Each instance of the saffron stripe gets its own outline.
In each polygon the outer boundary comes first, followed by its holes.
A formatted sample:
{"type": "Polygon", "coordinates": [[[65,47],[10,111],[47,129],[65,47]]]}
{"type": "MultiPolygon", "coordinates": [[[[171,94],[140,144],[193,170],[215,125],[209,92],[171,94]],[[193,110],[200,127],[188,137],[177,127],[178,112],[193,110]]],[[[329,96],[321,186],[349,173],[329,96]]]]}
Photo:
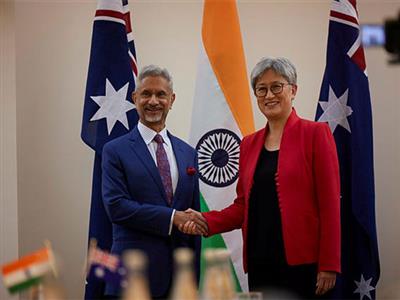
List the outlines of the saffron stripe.
{"type": "Polygon", "coordinates": [[[204,7],[202,33],[203,44],[213,71],[233,115],[243,136],[247,135],[255,131],[253,117],[249,88],[249,83],[247,75],[247,68],[244,55],[238,14],[237,12],[236,1],[219,1],[205,0],[204,7]]]}
{"type": "Polygon", "coordinates": [[[26,268],[32,264],[37,263],[43,262],[47,260],[49,260],[49,255],[48,250],[47,248],[43,248],[29,255],[23,257],[16,261],[10,263],[2,267],[2,272],[4,276],[19,269],[21,269],[26,268]]]}
{"type": "Polygon", "coordinates": [[[37,277],[47,273],[51,271],[51,267],[50,262],[44,262],[42,263],[36,263],[31,265],[26,268],[22,269],[19,269],[16,271],[9,273],[3,277],[4,285],[7,286],[12,286],[19,283],[31,278],[37,277]]]}

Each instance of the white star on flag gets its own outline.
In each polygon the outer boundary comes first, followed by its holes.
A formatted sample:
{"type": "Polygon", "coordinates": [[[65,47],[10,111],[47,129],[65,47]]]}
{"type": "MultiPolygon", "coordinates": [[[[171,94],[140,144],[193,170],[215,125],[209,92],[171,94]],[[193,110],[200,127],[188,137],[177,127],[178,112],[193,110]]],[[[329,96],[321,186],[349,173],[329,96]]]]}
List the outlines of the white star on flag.
{"type": "Polygon", "coordinates": [[[95,272],[96,276],[99,278],[103,278],[105,276],[105,272],[102,268],[98,267],[96,267],[95,272]]]}
{"type": "Polygon", "coordinates": [[[363,274],[361,274],[361,278],[360,281],[354,281],[357,286],[356,290],[352,293],[359,293],[360,295],[360,300],[362,300],[364,296],[365,296],[370,299],[372,299],[370,294],[370,290],[371,291],[376,289],[374,287],[370,285],[372,278],[371,278],[366,281],[365,280],[363,276],[363,274]]]}
{"type": "Polygon", "coordinates": [[[351,115],[353,111],[350,106],[347,106],[348,96],[348,89],[338,98],[335,94],[331,86],[329,86],[329,92],[328,101],[318,101],[324,111],[318,120],[320,122],[328,122],[330,128],[333,133],[337,126],[340,125],[351,133],[351,130],[348,122],[347,117],[351,115]]]}
{"type": "Polygon", "coordinates": [[[108,133],[109,136],[117,121],[120,121],[129,131],[129,126],[127,116],[127,112],[136,107],[132,102],[126,100],[128,90],[129,82],[125,84],[122,88],[116,91],[108,79],[106,79],[106,87],[105,91],[106,95],[102,96],[91,96],[91,99],[97,103],[100,107],[90,120],[91,121],[95,121],[106,117],[108,133]]]}

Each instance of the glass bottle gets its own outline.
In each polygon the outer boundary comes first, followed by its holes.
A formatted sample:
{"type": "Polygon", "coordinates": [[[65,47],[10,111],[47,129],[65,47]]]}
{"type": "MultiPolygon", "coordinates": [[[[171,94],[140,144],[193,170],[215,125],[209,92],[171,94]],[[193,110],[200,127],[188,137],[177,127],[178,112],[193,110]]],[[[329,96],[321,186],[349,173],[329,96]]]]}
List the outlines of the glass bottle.
{"type": "Polygon", "coordinates": [[[209,249],[204,252],[206,263],[206,269],[202,291],[202,299],[207,300],[232,300],[237,298],[233,277],[230,265],[230,252],[225,249],[209,249]]]}
{"type": "Polygon", "coordinates": [[[172,288],[171,300],[198,300],[197,286],[194,273],[193,266],[193,261],[194,255],[192,250],[188,248],[180,248],[174,251],[175,268],[176,267],[174,284],[172,288]]]}
{"type": "Polygon", "coordinates": [[[150,292],[146,275],[147,259],[146,255],[142,251],[138,250],[130,250],[125,253],[123,257],[124,263],[127,269],[128,278],[127,285],[124,290],[123,297],[124,300],[151,300],[150,292]]]}

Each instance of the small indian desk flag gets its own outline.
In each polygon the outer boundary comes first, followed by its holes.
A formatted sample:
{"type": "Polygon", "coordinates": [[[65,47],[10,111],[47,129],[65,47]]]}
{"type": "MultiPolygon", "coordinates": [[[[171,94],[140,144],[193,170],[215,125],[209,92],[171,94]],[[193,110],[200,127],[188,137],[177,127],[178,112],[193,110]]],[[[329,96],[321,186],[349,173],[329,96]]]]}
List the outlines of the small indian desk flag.
{"type": "Polygon", "coordinates": [[[3,283],[10,293],[13,293],[21,291],[38,284],[42,281],[43,276],[54,271],[54,259],[51,248],[45,247],[8,264],[2,266],[3,283]]]}

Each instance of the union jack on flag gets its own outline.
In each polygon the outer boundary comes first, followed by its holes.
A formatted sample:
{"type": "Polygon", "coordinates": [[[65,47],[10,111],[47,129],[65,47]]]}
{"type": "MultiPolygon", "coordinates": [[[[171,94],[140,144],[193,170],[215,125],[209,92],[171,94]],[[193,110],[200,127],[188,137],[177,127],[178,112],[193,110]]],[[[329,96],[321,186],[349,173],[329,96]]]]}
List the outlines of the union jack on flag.
{"type": "Polygon", "coordinates": [[[122,286],[126,283],[126,276],[127,272],[120,259],[117,255],[114,255],[100,249],[95,245],[89,246],[88,257],[88,278],[94,277],[104,282],[109,282],[115,285],[122,286]]]}
{"type": "Polygon", "coordinates": [[[341,183],[341,190],[342,274],[338,276],[336,286],[332,293],[332,299],[376,299],[375,290],[380,274],[380,268],[377,239],[375,216],[375,202],[373,157],[372,114],[368,80],[364,52],[362,47],[356,0],[334,0],[331,5],[327,51],[326,66],[320,93],[316,117],[317,121],[328,123],[335,139],[339,158],[341,183]]]}
{"type": "Polygon", "coordinates": [[[89,264],[99,264],[103,266],[112,271],[115,271],[117,268],[119,263],[119,259],[117,256],[107,253],[96,248],[91,252],[89,252],[89,264]]]}
{"type": "MultiPolygon", "coordinates": [[[[112,243],[112,227],[104,208],[101,191],[102,182],[101,159],[102,150],[105,143],[128,132],[137,124],[138,116],[134,105],[131,99],[131,95],[135,87],[135,80],[137,73],[136,54],[134,44],[127,0],[98,0],[93,26],[91,50],[85,97],[81,135],[83,141],[95,151],[89,229],[89,238],[95,238],[100,248],[109,251],[112,243]]],[[[88,275],[85,295],[85,299],[98,299],[103,297],[104,283],[88,275]]]]}

